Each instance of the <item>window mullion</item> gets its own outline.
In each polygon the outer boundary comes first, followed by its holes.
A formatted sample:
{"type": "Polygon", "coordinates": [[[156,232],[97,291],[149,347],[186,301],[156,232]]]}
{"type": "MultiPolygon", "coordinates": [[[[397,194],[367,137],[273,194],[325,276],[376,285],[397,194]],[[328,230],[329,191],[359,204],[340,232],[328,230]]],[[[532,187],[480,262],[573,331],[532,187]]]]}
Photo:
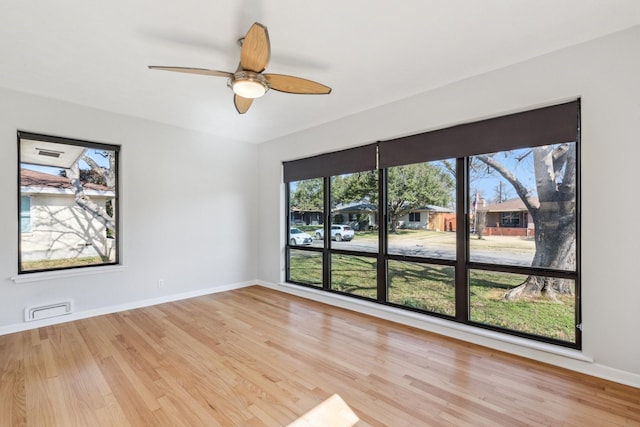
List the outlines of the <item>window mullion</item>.
{"type": "Polygon", "coordinates": [[[331,233],[331,177],[323,177],[324,185],[323,184],[324,191],[323,197],[324,203],[324,210],[323,214],[324,218],[323,222],[324,234],[325,238],[323,240],[323,290],[331,290],[331,255],[329,249],[329,245],[331,233]]]}
{"type": "Polygon", "coordinates": [[[469,253],[468,248],[468,157],[456,159],[456,271],[455,275],[456,281],[455,287],[456,313],[456,320],[462,322],[467,322],[469,318],[468,277],[467,261],[469,253]]]}
{"type": "Polygon", "coordinates": [[[380,302],[387,302],[388,298],[388,285],[387,262],[387,254],[388,250],[387,245],[388,229],[387,231],[388,217],[387,188],[387,169],[379,169],[378,176],[378,237],[379,241],[378,246],[377,269],[377,300],[380,302]]]}

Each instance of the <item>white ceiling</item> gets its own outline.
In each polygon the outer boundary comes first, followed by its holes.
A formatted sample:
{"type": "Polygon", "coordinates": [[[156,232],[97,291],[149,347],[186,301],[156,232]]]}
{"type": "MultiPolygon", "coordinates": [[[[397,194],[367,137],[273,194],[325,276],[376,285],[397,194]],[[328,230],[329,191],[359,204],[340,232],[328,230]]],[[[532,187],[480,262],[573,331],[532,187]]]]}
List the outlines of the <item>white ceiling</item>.
{"type": "Polygon", "coordinates": [[[292,0],[13,0],[4,2],[0,14],[0,87],[31,93],[253,143],[262,142],[324,123],[456,81],[640,24],[640,0],[327,0],[319,2],[292,0]],[[316,96],[283,94],[272,90],[255,102],[247,114],[238,116],[224,78],[174,73],[146,69],[148,65],[182,66],[234,71],[240,58],[237,41],[256,20],[268,27],[273,55],[266,72],[295,75],[320,82],[334,88],[331,95],[316,96]]]}

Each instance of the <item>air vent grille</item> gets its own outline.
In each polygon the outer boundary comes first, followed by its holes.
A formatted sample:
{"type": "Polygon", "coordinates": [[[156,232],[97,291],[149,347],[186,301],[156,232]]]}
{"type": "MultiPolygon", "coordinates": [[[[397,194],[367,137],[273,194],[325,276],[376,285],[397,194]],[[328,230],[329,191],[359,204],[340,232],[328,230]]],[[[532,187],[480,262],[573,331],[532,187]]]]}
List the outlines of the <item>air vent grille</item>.
{"type": "Polygon", "coordinates": [[[73,307],[71,300],[57,303],[39,306],[25,308],[25,322],[33,321],[66,315],[72,313],[73,307]]]}
{"type": "Polygon", "coordinates": [[[58,158],[63,154],[63,152],[51,150],[46,149],[36,148],[38,155],[49,157],[58,158]]]}

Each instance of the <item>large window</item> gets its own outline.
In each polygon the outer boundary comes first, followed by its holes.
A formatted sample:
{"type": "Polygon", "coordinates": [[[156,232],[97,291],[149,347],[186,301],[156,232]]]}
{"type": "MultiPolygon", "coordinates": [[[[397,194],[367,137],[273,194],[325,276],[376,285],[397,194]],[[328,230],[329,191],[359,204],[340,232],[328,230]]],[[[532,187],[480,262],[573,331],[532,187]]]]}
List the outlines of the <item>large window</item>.
{"type": "Polygon", "coordinates": [[[287,239],[287,278],[289,282],[374,301],[470,325],[575,348],[581,348],[579,256],[579,101],[575,101],[347,150],[284,163],[284,176],[288,186],[288,226],[301,227],[312,240],[299,242],[287,239]],[[301,211],[321,214],[322,221],[312,227],[295,223],[301,211]]]}
{"type": "Polygon", "coordinates": [[[19,200],[19,273],[25,273],[118,263],[118,176],[117,172],[119,146],[95,143],[23,132],[18,132],[19,174],[18,186],[19,200]]]}

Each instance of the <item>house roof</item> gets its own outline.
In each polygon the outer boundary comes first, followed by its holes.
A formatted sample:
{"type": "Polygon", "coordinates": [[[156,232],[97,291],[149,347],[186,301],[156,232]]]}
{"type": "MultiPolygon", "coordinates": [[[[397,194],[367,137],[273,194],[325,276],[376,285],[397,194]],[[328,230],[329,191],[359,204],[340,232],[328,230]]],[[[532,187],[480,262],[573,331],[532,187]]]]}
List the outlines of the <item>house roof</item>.
{"type": "Polygon", "coordinates": [[[65,144],[56,142],[43,141],[39,139],[30,139],[26,136],[20,135],[20,162],[35,165],[41,165],[62,168],[69,168],[85,155],[87,148],[80,145],[65,144]]]}
{"type": "Polygon", "coordinates": [[[434,205],[425,205],[425,206],[415,209],[415,211],[425,211],[436,212],[447,213],[454,212],[452,209],[440,206],[434,205]]]}
{"type": "MultiPolygon", "coordinates": [[[[47,192],[62,193],[72,193],[72,187],[68,178],[56,175],[49,174],[42,172],[21,168],[20,173],[21,187],[32,189],[36,192],[44,192],[41,190],[51,190],[47,192]]],[[[87,192],[91,192],[95,195],[114,195],[113,190],[106,186],[92,183],[84,183],[83,187],[87,192]]]]}
{"type": "MultiPolygon", "coordinates": [[[[528,211],[522,200],[519,198],[514,199],[510,199],[500,203],[493,204],[483,207],[479,207],[478,210],[486,212],[515,212],[528,211]]],[[[537,198],[531,198],[532,202],[536,205],[539,203],[537,198]]]]}
{"type": "Polygon", "coordinates": [[[340,205],[335,208],[333,212],[371,212],[377,211],[377,205],[375,204],[363,202],[353,203],[344,205],[340,205]]]}

